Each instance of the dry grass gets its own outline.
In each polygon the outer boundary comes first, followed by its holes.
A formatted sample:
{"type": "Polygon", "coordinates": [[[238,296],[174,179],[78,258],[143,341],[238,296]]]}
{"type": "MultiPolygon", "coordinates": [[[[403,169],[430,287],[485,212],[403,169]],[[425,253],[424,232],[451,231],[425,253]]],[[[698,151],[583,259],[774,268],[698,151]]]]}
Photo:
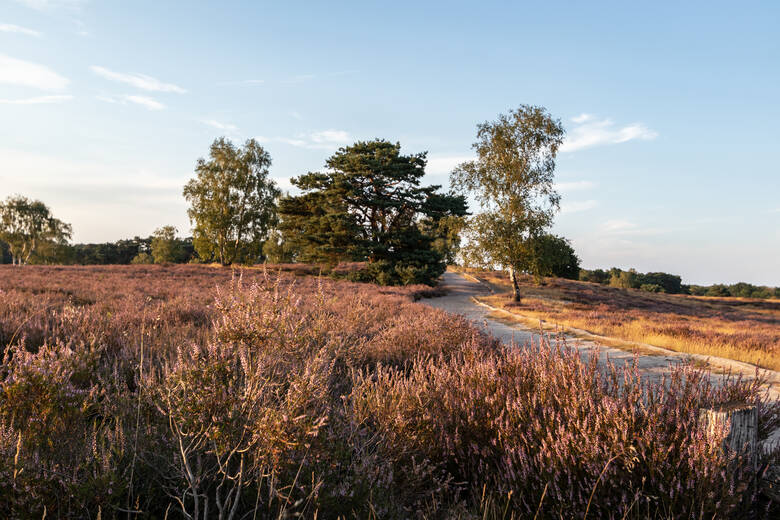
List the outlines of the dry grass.
{"type": "Polygon", "coordinates": [[[530,277],[521,279],[522,302],[518,304],[512,302],[508,292],[510,288],[508,277],[502,272],[466,270],[472,275],[489,284],[495,291],[494,295],[483,298],[485,302],[523,316],[537,324],[540,319],[559,326],[581,329],[620,340],[649,344],[681,352],[708,355],[737,360],[773,370],[780,370],[780,302],[774,300],[704,297],[647,293],[637,290],[615,288],[592,283],[552,278],[545,279],[542,285],[534,285],[530,277]]]}

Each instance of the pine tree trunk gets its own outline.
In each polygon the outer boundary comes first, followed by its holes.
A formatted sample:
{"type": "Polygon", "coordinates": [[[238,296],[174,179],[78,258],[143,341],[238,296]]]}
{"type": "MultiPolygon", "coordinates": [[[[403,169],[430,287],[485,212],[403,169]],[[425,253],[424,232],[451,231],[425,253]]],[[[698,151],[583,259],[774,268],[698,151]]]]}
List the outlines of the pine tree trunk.
{"type": "Polygon", "coordinates": [[[517,274],[514,268],[510,267],[509,271],[510,279],[512,284],[513,292],[513,302],[520,302],[521,298],[517,276],[517,274]]]}

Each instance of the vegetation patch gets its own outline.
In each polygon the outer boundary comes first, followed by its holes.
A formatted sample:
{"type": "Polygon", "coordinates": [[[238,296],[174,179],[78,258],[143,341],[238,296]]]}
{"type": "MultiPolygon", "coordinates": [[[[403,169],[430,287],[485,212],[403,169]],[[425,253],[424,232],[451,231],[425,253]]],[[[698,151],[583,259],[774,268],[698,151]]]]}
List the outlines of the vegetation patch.
{"type": "MultiPolygon", "coordinates": [[[[720,448],[724,431],[705,435],[698,409],[736,400],[758,406],[761,439],[780,424],[780,404],[764,401],[758,383],[732,379],[717,388],[692,367],[679,367],[662,383],[644,382],[635,367],[599,367],[596,357],[583,361],[577,352],[551,343],[510,350],[473,328],[466,320],[413,302],[419,287],[389,288],[259,269],[239,270],[201,266],[142,265],[122,267],[0,267],[0,331],[5,356],[0,375],[0,516],[11,518],[73,518],[132,515],[141,518],[181,517],[262,518],[530,518],[721,517],[770,514],[754,493],[755,469],[745,457],[720,448]]],[[[778,453],[761,453],[760,465],[777,460],[778,453]]]]}
{"type": "Polygon", "coordinates": [[[716,356],[741,361],[772,370],[780,370],[780,301],[769,299],[704,298],[687,295],[657,293],[557,278],[548,278],[538,286],[530,276],[519,277],[523,299],[520,303],[512,301],[508,292],[511,288],[509,277],[501,272],[468,269],[469,273],[490,284],[497,294],[487,298],[490,304],[524,316],[534,321],[545,320],[554,325],[583,329],[589,332],[618,339],[649,344],[681,352],[716,356]]]}

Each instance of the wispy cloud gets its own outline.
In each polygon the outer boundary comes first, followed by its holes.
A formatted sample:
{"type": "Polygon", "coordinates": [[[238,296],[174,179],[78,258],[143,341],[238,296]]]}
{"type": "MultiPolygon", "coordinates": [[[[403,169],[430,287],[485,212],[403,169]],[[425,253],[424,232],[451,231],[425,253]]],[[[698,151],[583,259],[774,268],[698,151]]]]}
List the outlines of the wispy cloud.
{"type": "Polygon", "coordinates": [[[304,119],[302,115],[299,112],[295,111],[290,111],[289,114],[291,117],[297,120],[302,120],[304,119]]]}
{"type": "Polygon", "coordinates": [[[614,220],[609,220],[603,223],[601,226],[602,231],[609,233],[617,233],[628,232],[636,230],[637,226],[634,222],[626,219],[612,219],[614,220]]]}
{"type": "Polygon", "coordinates": [[[563,152],[571,152],[597,146],[622,143],[634,140],[651,140],[656,138],[659,134],[640,123],[634,123],[619,128],[610,119],[598,119],[594,116],[589,114],[582,114],[570,120],[576,125],[569,131],[566,139],[560,149],[563,152]]]}
{"type": "Polygon", "coordinates": [[[211,119],[207,120],[201,120],[202,123],[222,131],[231,132],[237,132],[239,128],[235,125],[227,123],[224,123],[211,119]]]}
{"type": "Polygon", "coordinates": [[[43,90],[61,90],[67,87],[69,80],[45,66],[31,62],[12,58],[6,55],[0,54],[0,84],[8,84],[27,87],[31,87],[43,90]]]}
{"type": "Polygon", "coordinates": [[[91,70],[97,75],[109,80],[124,83],[143,90],[158,92],[169,92],[181,94],[188,92],[184,88],[170,83],[165,83],[155,78],[143,74],[131,73],[124,73],[113,71],[101,66],[90,66],[91,70]]]}
{"type": "Polygon", "coordinates": [[[567,214],[580,212],[589,210],[594,208],[598,206],[598,201],[594,200],[588,200],[584,201],[580,201],[564,202],[561,205],[561,214],[567,214]]]}
{"type": "Polygon", "coordinates": [[[22,105],[45,104],[59,103],[71,100],[74,97],[70,95],[49,95],[47,96],[41,96],[28,98],[14,99],[0,99],[0,104],[15,105],[22,105]]]}
{"type": "Polygon", "coordinates": [[[130,95],[126,97],[127,101],[143,106],[150,110],[161,110],[165,108],[165,105],[151,98],[144,96],[130,95]]]}
{"type": "Polygon", "coordinates": [[[104,102],[122,104],[133,103],[144,107],[150,110],[161,110],[166,108],[165,105],[154,99],[146,96],[128,95],[121,96],[98,96],[97,99],[104,102]]]}
{"type": "Polygon", "coordinates": [[[348,132],[341,130],[330,129],[309,134],[309,137],[314,144],[324,145],[339,144],[345,144],[352,140],[348,132]]]}
{"type": "Polygon", "coordinates": [[[24,27],[12,24],[0,24],[0,32],[21,34],[29,36],[37,37],[41,37],[42,33],[36,30],[31,29],[24,27]]]}
{"type": "Polygon", "coordinates": [[[354,140],[348,132],[341,130],[329,129],[326,130],[300,134],[293,138],[283,137],[271,137],[257,136],[256,139],[260,142],[280,142],[296,147],[312,149],[324,149],[328,150],[335,149],[348,144],[354,140]]]}

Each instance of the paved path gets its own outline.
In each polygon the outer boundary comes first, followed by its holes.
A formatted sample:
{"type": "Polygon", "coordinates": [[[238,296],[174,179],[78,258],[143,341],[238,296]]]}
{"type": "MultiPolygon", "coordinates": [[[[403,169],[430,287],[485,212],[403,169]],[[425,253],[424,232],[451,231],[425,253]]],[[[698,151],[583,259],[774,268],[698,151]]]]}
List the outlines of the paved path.
{"type": "MultiPolygon", "coordinates": [[[[471,297],[490,294],[485,285],[472,281],[456,273],[446,272],[443,276],[443,284],[448,290],[448,294],[441,297],[424,300],[423,303],[451,313],[463,315],[481,329],[486,331],[508,344],[516,344],[521,347],[531,341],[539,342],[540,333],[518,323],[509,324],[490,317],[492,310],[475,302],[471,297]]],[[[654,380],[660,380],[665,374],[669,374],[673,365],[687,362],[691,357],[682,353],[676,353],[659,349],[659,354],[642,354],[637,357],[638,366],[644,377],[654,380]]],[[[594,342],[569,336],[565,338],[568,345],[578,350],[585,356],[591,354],[594,348],[599,347],[599,359],[602,364],[608,359],[618,366],[622,363],[632,363],[635,353],[598,344],[594,342]]],[[[718,358],[718,365],[730,368],[733,372],[742,373],[745,378],[754,378],[755,370],[746,364],[718,358]]],[[[776,384],[768,390],[773,398],[780,399],[778,388],[776,384]]],[[[714,381],[721,381],[724,377],[715,371],[711,376],[714,381]]],[[[780,377],[780,373],[767,371],[775,381],[780,377]]]]}

